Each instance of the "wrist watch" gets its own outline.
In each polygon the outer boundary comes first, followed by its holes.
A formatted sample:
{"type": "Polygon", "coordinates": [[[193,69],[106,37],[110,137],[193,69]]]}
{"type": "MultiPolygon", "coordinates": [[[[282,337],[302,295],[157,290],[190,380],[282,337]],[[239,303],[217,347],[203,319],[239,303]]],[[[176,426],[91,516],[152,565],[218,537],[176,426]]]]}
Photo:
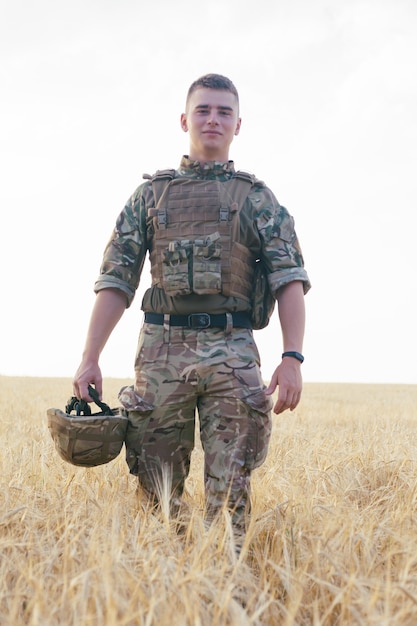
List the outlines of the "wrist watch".
{"type": "Polygon", "coordinates": [[[296,359],[301,363],[303,363],[304,359],[304,357],[300,352],[294,351],[287,351],[282,353],[282,358],[287,357],[291,357],[296,359]]]}

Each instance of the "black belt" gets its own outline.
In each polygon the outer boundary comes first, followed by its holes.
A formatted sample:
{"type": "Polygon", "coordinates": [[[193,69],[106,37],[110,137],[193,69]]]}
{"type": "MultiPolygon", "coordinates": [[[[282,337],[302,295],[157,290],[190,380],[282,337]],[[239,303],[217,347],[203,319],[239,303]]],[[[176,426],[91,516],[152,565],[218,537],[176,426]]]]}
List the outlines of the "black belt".
{"type": "MultiPolygon", "coordinates": [[[[221,314],[194,313],[187,315],[169,315],[169,322],[170,326],[185,327],[196,329],[202,329],[212,327],[226,328],[227,324],[227,318],[225,313],[221,314]]],[[[252,325],[248,313],[244,312],[231,313],[233,323],[233,327],[239,327],[251,329],[252,325]]],[[[164,325],[164,314],[147,312],[145,315],[145,322],[151,324],[164,325]]]]}

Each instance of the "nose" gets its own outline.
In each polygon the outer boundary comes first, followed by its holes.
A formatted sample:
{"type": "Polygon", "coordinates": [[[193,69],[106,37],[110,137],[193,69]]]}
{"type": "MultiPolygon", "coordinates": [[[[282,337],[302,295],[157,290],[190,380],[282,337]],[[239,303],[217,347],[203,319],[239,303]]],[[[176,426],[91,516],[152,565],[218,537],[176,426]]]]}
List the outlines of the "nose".
{"type": "Polygon", "coordinates": [[[207,123],[210,125],[218,125],[218,119],[217,114],[215,110],[211,110],[207,120],[207,123]]]}

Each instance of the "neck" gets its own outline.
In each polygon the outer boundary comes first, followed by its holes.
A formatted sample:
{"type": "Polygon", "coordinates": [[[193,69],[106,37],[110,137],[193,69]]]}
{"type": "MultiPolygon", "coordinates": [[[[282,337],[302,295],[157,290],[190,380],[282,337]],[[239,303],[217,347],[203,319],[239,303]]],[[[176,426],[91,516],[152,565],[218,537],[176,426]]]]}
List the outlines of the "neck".
{"type": "Polygon", "coordinates": [[[234,163],[230,160],[226,162],[220,161],[202,161],[191,159],[188,155],[184,155],[181,160],[180,168],[186,170],[191,170],[204,176],[210,174],[223,175],[227,176],[234,174],[234,163]]]}
{"type": "Polygon", "coordinates": [[[205,153],[206,154],[200,154],[191,150],[190,150],[189,154],[189,158],[194,161],[197,161],[204,165],[207,163],[219,162],[223,163],[227,163],[229,160],[229,153],[221,154],[214,152],[209,154],[205,153]]]}

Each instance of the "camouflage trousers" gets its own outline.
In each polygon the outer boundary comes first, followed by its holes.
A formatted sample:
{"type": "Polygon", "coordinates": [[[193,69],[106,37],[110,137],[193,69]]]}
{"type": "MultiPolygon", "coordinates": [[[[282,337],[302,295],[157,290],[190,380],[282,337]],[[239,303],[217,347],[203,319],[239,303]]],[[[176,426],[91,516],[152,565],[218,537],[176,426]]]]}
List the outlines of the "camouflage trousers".
{"type": "Polygon", "coordinates": [[[239,515],[247,508],[249,501],[251,471],[263,463],[267,453],[271,430],[271,398],[265,395],[265,386],[261,378],[259,354],[250,329],[234,328],[229,331],[218,328],[197,329],[163,326],[144,323],[140,333],[135,364],[135,385],[120,390],[119,399],[128,411],[129,423],[126,440],[127,462],[131,473],[138,476],[140,484],[148,494],[158,494],[163,477],[168,476],[171,482],[171,496],[181,496],[190,467],[190,461],[195,442],[195,417],[198,410],[201,443],[204,451],[204,479],[207,510],[213,514],[226,503],[239,515]]]}

